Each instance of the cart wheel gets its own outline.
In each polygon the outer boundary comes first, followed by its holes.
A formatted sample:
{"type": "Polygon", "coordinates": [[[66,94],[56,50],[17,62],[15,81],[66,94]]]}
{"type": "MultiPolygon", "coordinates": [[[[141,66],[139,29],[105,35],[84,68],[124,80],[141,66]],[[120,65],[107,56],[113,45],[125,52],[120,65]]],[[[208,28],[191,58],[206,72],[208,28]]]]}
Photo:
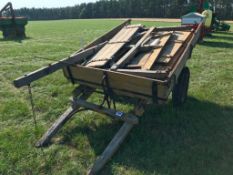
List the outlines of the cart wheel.
{"type": "Polygon", "coordinates": [[[188,93],[189,81],[190,76],[190,72],[188,67],[184,67],[178,79],[178,81],[176,85],[174,86],[172,94],[172,99],[173,105],[177,107],[183,105],[185,102],[187,98],[188,93]]]}

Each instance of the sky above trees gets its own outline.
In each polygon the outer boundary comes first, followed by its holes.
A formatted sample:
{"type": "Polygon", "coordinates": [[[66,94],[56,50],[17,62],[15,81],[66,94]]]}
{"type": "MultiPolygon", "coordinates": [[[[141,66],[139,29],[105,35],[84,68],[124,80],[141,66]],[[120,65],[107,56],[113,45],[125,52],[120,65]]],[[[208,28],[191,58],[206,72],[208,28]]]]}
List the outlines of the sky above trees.
{"type": "MultiPolygon", "coordinates": [[[[33,7],[39,8],[42,7],[49,7],[47,8],[56,7],[62,7],[71,6],[82,3],[87,2],[94,2],[97,0],[11,0],[14,8],[16,9],[24,7],[32,8],[33,7]]],[[[10,1],[10,0],[0,0],[0,8],[2,8],[6,3],[10,1]]]]}

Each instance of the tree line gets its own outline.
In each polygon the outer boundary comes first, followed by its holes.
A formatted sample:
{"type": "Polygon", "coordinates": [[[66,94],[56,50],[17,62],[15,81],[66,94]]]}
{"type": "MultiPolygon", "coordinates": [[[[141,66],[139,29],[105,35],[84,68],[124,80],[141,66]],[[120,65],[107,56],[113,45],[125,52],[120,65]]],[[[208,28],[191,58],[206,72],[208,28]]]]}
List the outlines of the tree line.
{"type": "MultiPolygon", "coordinates": [[[[72,7],[52,8],[23,8],[16,10],[16,15],[21,16],[25,16],[32,20],[45,20],[68,19],[78,19],[101,18],[138,18],[136,17],[145,18],[179,18],[183,15],[191,11],[195,11],[195,8],[197,8],[199,0],[190,0],[189,4],[187,0],[100,0],[93,3],[83,3],[72,7]]],[[[232,0],[210,0],[216,10],[217,16],[221,19],[233,19],[233,4],[232,0]]]]}

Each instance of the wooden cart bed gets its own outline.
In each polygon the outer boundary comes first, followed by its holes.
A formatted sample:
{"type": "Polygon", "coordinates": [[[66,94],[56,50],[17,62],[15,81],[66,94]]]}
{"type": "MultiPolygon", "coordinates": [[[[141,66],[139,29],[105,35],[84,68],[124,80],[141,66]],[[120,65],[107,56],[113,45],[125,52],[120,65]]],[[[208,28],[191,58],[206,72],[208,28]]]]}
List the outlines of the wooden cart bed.
{"type": "Polygon", "coordinates": [[[116,34],[96,44],[104,43],[103,46],[92,55],[84,59],[77,64],[70,65],[63,69],[65,77],[74,83],[77,83],[100,89],[107,85],[102,81],[108,81],[107,86],[112,89],[115,94],[144,99],[150,99],[159,102],[166,101],[176,82],[182,69],[185,65],[192,52],[192,49],[195,45],[200,35],[201,30],[201,26],[196,27],[198,29],[177,27],[173,28],[155,28],[157,27],[146,28],[141,25],[130,25],[128,24],[120,29],[116,34]]]}

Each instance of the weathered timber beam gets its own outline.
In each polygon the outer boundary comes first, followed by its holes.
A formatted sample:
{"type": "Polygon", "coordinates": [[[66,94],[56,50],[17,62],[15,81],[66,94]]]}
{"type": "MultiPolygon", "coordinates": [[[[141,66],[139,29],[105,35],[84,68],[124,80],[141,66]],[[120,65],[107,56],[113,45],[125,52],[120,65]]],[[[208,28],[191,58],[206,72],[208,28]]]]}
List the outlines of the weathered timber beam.
{"type": "Polygon", "coordinates": [[[147,45],[143,45],[140,49],[140,51],[145,52],[151,51],[153,49],[158,49],[164,47],[160,45],[155,46],[147,45]]]}
{"type": "Polygon", "coordinates": [[[35,71],[21,77],[13,81],[15,87],[19,88],[26,85],[30,84],[30,83],[46,76],[53,73],[58,70],[68,66],[76,63],[87,58],[95,53],[104,46],[107,42],[105,42],[103,43],[98,45],[82,51],[81,52],[71,56],[71,57],[63,59],[48,66],[35,71]]]}
{"type": "Polygon", "coordinates": [[[184,31],[189,30],[189,31],[194,27],[190,26],[180,26],[176,27],[158,27],[156,30],[156,32],[167,31],[184,31]]]}
{"type": "Polygon", "coordinates": [[[39,148],[40,147],[42,147],[48,145],[50,141],[52,138],[65,123],[77,112],[77,109],[75,109],[71,107],[69,107],[60,117],[51,127],[43,136],[36,144],[35,146],[39,148]]]}
{"type": "Polygon", "coordinates": [[[118,111],[112,109],[108,109],[103,107],[101,107],[95,104],[87,102],[84,100],[79,99],[75,101],[74,102],[75,105],[83,107],[99,113],[104,114],[113,118],[114,119],[120,120],[133,124],[138,124],[138,120],[137,117],[134,116],[130,114],[125,114],[124,112],[118,111]]]}
{"type": "Polygon", "coordinates": [[[175,64],[173,69],[172,70],[169,74],[168,77],[172,77],[174,75],[176,75],[177,82],[179,77],[179,76],[182,70],[186,63],[187,59],[191,57],[193,47],[194,47],[200,38],[203,23],[200,23],[197,28],[193,34],[192,38],[190,40],[185,47],[184,51],[183,52],[180,56],[178,60],[175,64]]]}
{"type": "Polygon", "coordinates": [[[168,71],[164,70],[165,71],[155,70],[150,70],[134,69],[118,69],[115,71],[119,72],[133,75],[138,76],[140,76],[154,79],[159,78],[166,78],[168,75],[168,71]]]}
{"type": "Polygon", "coordinates": [[[194,35],[191,43],[192,47],[196,47],[195,46],[199,40],[201,36],[201,33],[203,29],[203,25],[205,24],[201,23],[200,23],[194,33],[194,35]]]}
{"type": "Polygon", "coordinates": [[[143,42],[149,37],[150,37],[151,33],[155,30],[155,27],[151,27],[142,38],[138,41],[136,45],[129,50],[126,54],[111,67],[112,70],[115,70],[121,67],[124,67],[125,65],[126,64],[134,57],[140,48],[143,42]]]}
{"type": "MultiPolygon", "coordinates": [[[[63,127],[68,120],[72,118],[73,115],[77,113],[77,112],[81,106],[73,106],[69,108],[68,108],[66,112],[59,117],[57,121],[53,124],[43,136],[36,144],[35,146],[38,147],[42,147],[47,145],[55,134],[63,127]]],[[[90,91],[86,93],[82,95],[81,95],[80,99],[81,99],[85,100],[89,98],[92,93],[92,91],[90,91]]]]}
{"type": "Polygon", "coordinates": [[[148,59],[143,67],[143,69],[150,70],[151,70],[156,61],[158,60],[160,55],[161,55],[162,51],[164,50],[166,45],[172,37],[172,33],[174,32],[171,32],[170,34],[161,38],[160,41],[159,41],[162,46],[163,47],[153,49],[152,53],[148,59]]]}
{"type": "Polygon", "coordinates": [[[119,148],[119,147],[129,133],[133,127],[135,125],[125,122],[118,132],[114,137],[102,154],[96,161],[89,172],[88,171],[88,175],[94,175],[98,173],[105,165],[111,158],[114,154],[119,148]]]}

